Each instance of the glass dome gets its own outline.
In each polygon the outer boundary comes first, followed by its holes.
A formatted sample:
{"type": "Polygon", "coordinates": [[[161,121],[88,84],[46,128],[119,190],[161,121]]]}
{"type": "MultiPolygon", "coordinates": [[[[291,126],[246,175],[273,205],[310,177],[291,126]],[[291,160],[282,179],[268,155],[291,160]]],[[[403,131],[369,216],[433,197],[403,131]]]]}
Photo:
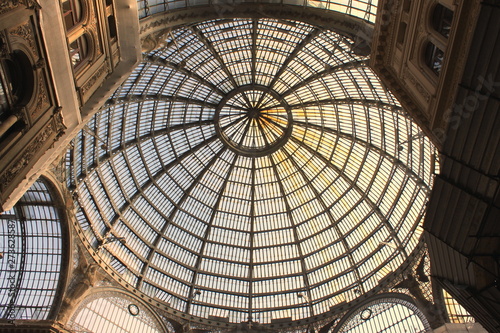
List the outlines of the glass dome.
{"type": "Polygon", "coordinates": [[[352,52],[354,41],[335,32],[293,20],[261,19],[220,19],[178,27],[168,34],[163,47],[144,55],[144,60],[73,142],[68,155],[70,186],[77,198],[77,217],[85,238],[105,263],[114,269],[127,284],[174,310],[205,318],[223,317],[232,322],[252,321],[266,323],[285,318],[296,320],[327,312],[332,306],[353,300],[378,287],[379,281],[406,263],[420,237],[420,229],[431,182],[434,148],[368,66],[368,59],[352,52]]]}
{"type": "MultiPolygon", "coordinates": [[[[333,11],[346,14],[353,17],[357,17],[373,24],[376,16],[378,0],[261,0],[256,2],[260,5],[264,3],[280,5],[293,5],[297,6],[319,8],[325,10],[333,11]]],[[[138,13],[140,18],[148,17],[152,15],[185,8],[191,8],[201,6],[211,6],[218,7],[221,12],[230,7],[237,6],[243,3],[250,3],[255,4],[256,1],[248,0],[137,0],[138,13]]]]}

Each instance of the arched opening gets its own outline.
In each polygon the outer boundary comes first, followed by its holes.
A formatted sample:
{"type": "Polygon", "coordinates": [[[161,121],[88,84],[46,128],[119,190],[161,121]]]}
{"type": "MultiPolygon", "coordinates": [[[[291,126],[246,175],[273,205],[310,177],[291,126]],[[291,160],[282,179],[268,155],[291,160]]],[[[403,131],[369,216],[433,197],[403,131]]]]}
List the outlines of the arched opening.
{"type": "Polygon", "coordinates": [[[20,106],[23,106],[27,104],[31,98],[34,90],[34,73],[32,69],[31,62],[27,55],[23,51],[17,50],[12,53],[10,59],[5,60],[7,73],[7,78],[10,83],[11,93],[16,104],[20,106]]]}
{"type": "Polygon", "coordinates": [[[121,292],[109,290],[102,290],[91,294],[82,301],[70,320],[67,326],[76,332],[96,332],[100,331],[113,332],[128,332],[133,333],[137,332],[148,333],[174,333],[175,331],[172,325],[167,321],[162,324],[150,309],[136,299],[121,292]]]}
{"type": "Polygon", "coordinates": [[[433,29],[446,38],[450,37],[449,36],[453,19],[453,11],[444,6],[440,4],[437,4],[434,9],[432,15],[432,25],[433,29]]]}
{"type": "Polygon", "coordinates": [[[442,50],[433,43],[431,42],[427,42],[425,47],[425,51],[424,56],[425,64],[438,76],[441,71],[444,59],[444,51],[442,50]]]}
{"type": "Polygon", "coordinates": [[[107,17],[109,29],[110,37],[112,39],[113,39],[117,37],[117,30],[116,21],[114,15],[111,15],[107,17]]]}
{"type": "Polygon", "coordinates": [[[425,316],[413,302],[409,296],[402,294],[382,294],[374,297],[358,307],[350,311],[341,321],[336,328],[329,330],[333,333],[341,333],[370,332],[374,333],[381,332],[392,332],[396,333],[403,332],[416,332],[420,333],[432,331],[429,323],[425,316]]]}
{"type": "Polygon", "coordinates": [[[72,64],[75,69],[80,69],[88,60],[91,48],[90,47],[90,39],[87,34],[83,34],[83,35],[79,37],[69,45],[70,51],[70,55],[72,64]]]}
{"type": "Polygon", "coordinates": [[[20,319],[42,320],[48,319],[58,293],[62,268],[63,248],[63,235],[60,215],[52,194],[45,180],[39,179],[33,185],[23,196],[14,208],[0,215],[0,232],[2,257],[0,261],[0,318],[9,320],[20,319]]]}
{"type": "Polygon", "coordinates": [[[28,104],[33,94],[34,88],[34,74],[29,57],[22,50],[16,50],[1,60],[0,73],[0,121],[2,121],[4,117],[8,115],[8,111],[13,109],[14,105],[21,106],[28,104]]]}
{"type": "Polygon", "coordinates": [[[83,13],[84,7],[81,0],[62,0],[62,4],[64,20],[67,32],[74,27],[83,20],[83,13]]]}

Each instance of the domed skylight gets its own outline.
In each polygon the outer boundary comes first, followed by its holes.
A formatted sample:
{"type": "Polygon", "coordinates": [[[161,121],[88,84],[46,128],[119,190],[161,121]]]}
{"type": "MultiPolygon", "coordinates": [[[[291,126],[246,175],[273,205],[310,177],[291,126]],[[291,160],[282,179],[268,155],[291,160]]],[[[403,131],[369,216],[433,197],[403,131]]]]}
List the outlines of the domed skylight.
{"type": "Polygon", "coordinates": [[[299,319],[322,313],[343,302],[348,302],[377,287],[380,280],[403,265],[417,244],[431,180],[433,147],[367,65],[367,59],[353,53],[351,40],[334,32],[292,20],[256,19],[223,19],[179,27],[169,34],[164,47],[145,55],[142,63],[72,143],[74,148],[67,154],[71,175],[70,187],[77,193],[77,216],[85,237],[101,258],[119,273],[116,277],[176,311],[202,317],[228,317],[230,322],[252,321],[267,323],[280,318],[299,319]]]}

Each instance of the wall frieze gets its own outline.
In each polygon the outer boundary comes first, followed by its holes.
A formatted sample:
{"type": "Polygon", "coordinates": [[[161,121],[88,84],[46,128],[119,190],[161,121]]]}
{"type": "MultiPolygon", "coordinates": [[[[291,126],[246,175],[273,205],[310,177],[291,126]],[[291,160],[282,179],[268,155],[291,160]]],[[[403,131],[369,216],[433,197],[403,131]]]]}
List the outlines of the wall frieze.
{"type": "Polygon", "coordinates": [[[10,166],[0,177],[0,191],[7,187],[14,179],[17,176],[25,169],[36,154],[41,151],[42,148],[46,142],[49,138],[56,130],[55,124],[53,122],[49,122],[45,128],[31,141],[18,159],[10,166]]]}
{"type": "Polygon", "coordinates": [[[107,62],[105,62],[80,88],[80,93],[81,91],[82,96],[85,96],[91,89],[94,85],[100,78],[108,73],[109,73],[109,66],[107,62]]]}
{"type": "Polygon", "coordinates": [[[64,124],[60,108],[57,108],[52,118],[38,134],[29,143],[20,156],[4,173],[0,175],[0,193],[19,175],[29,164],[37,154],[44,151],[44,146],[46,146],[51,137],[53,138],[51,146],[63,135],[66,128],[64,124]]]}
{"type": "Polygon", "coordinates": [[[407,67],[405,67],[402,74],[402,82],[407,86],[408,86],[408,82],[412,84],[411,85],[415,87],[418,93],[424,98],[428,104],[431,98],[431,95],[421,84],[414,76],[409,70],[407,67]]]}
{"type": "Polygon", "coordinates": [[[24,24],[18,26],[10,30],[9,33],[12,36],[16,36],[24,40],[31,50],[33,55],[37,58],[38,58],[38,49],[36,43],[33,29],[30,21],[29,21],[24,24]]]}

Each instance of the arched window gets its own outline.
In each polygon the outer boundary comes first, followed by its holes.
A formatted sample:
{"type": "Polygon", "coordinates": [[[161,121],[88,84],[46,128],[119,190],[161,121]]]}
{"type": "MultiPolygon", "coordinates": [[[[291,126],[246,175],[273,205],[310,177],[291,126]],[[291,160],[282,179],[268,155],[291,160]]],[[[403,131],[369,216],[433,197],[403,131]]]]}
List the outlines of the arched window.
{"type": "Polygon", "coordinates": [[[453,11],[438,3],[433,10],[432,19],[432,25],[433,29],[446,38],[450,37],[449,36],[453,19],[453,11]]]}
{"type": "Polygon", "coordinates": [[[427,42],[425,49],[425,53],[424,56],[426,65],[436,74],[439,75],[440,72],[443,64],[444,54],[444,52],[431,42],[427,42]]]}
{"type": "Polygon", "coordinates": [[[128,332],[157,333],[164,332],[171,333],[175,332],[173,326],[166,322],[162,324],[150,309],[134,298],[120,292],[108,290],[100,290],[91,294],[83,300],[69,321],[68,327],[79,332],[99,332],[106,326],[105,332],[128,332]]]}
{"type": "Polygon", "coordinates": [[[62,0],[62,4],[64,20],[67,32],[75,26],[82,21],[83,15],[83,6],[81,0],[62,0]]]}
{"type": "Polygon", "coordinates": [[[371,332],[373,333],[382,332],[386,333],[413,332],[423,333],[432,331],[429,323],[426,317],[414,303],[409,296],[402,294],[381,294],[376,296],[364,304],[348,312],[335,328],[330,329],[330,333],[358,333],[371,332]]]}
{"type": "Polygon", "coordinates": [[[76,69],[80,68],[86,61],[88,57],[90,49],[89,44],[90,46],[88,34],[84,34],[79,37],[69,45],[70,49],[70,55],[73,66],[76,69]]]}
{"type": "Polygon", "coordinates": [[[9,109],[8,95],[7,90],[8,92],[8,84],[3,79],[4,73],[0,73],[0,118],[2,118],[4,114],[6,114],[9,109]]]}
{"type": "Polygon", "coordinates": [[[0,250],[3,257],[0,261],[0,319],[27,319],[42,320],[47,319],[52,308],[60,280],[63,243],[61,227],[61,221],[58,210],[47,185],[44,180],[38,180],[23,196],[14,208],[0,215],[0,250]]]}
{"type": "Polygon", "coordinates": [[[117,32],[116,21],[114,15],[110,15],[109,17],[108,15],[108,24],[109,28],[110,38],[113,39],[117,37],[117,32]]]}
{"type": "MultiPolygon", "coordinates": [[[[0,60],[0,137],[2,142],[10,142],[15,137],[20,135],[20,130],[24,127],[24,123],[14,111],[28,104],[32,98],[34,92],[35,82],[35,76],[30,59],[22,50],[16,50],[0,60]]],[[[0,150],[3,148],[0,144],[0,150]]]]}
{"type": "Polygon", "coordinates": [[[15,105],[23,106],[28,103],[32,96],[34,88],[34,75],[30,61],[27,55],[23,52],[19,50],[16,50],[0,61],[0,121],[2,114],[15,105]]]}

